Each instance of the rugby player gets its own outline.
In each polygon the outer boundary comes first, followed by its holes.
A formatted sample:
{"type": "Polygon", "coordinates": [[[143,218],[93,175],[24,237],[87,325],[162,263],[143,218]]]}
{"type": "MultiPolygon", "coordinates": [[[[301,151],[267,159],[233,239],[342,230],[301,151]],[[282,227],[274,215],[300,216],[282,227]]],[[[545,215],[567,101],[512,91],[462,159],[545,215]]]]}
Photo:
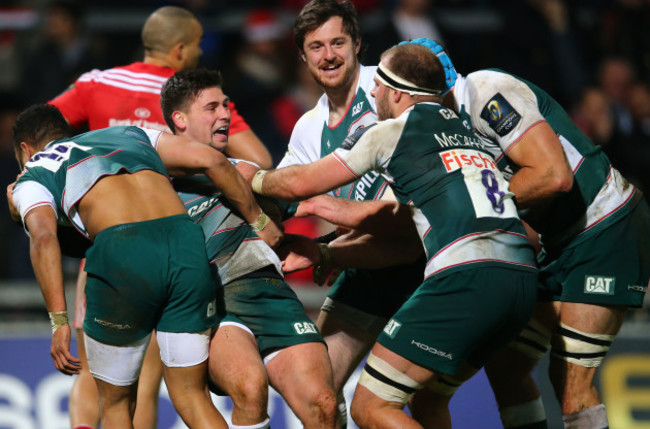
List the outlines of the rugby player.
{"type": "Polygon", "coordinates": [[[351,410],[354,420],[362,427],[402,428],[423,427],[402,410],[415,392],[427,387],[435,396],[428,406],[435,419],[435,427],[450,427],[448,403],[455,390],[484,364],[494,352],[514,338],[530,319],[537,296],[537,274],[532,246],[528,242],[525,229],[519,218],[508,185],[482,141],[469,130],[453,111],[438,104],[445,88],[443,67],[438,59],[428,48],[411,44],[397,46],[385,52],[375,74],[372,94],[376,99],[379,123],[354,133],[333,153],[311,164],[257,172],[251,182],[256,193],[288,200],[306,198],[356,180],[368,171],[377,170],[386,178],[399,202],[409,206],[427,256],[424,281],[404,305],[394,314],[374,345],[358,384],[351,410]]]}
{"type": "MultiPolygon", "coordinates": [[[[92,130],[118,125],[135,125],[160,130],[169,131],[160,109],[160,90],[165,81],[177,71],[193,68],[197,65],[202,52],[200,46],[203,30],[197,18],[188,10],[173,6],[164,6],[154,11],[147,19],[142,27],[143,60],[127,65],[104,70],[94,70],[84,74],[68,89],[49,103],[59,108],[68,122],[76,129],[87,127],[92,130]]],[[[85,314],[85,297],[84,293],[85,275],[82,264],[77,282],[77,292],[73,327],[77,328],[77,349],[82,362],[82,371],[75,380],[70,394],[69,408],[72,427],[79,429],[96,428],[99,415],[96,398],[96,388],[85,363],[81,328],[85,314]]],[[[157,429],[159,390],[162,373],[158,347],[153,336],[151,345],[148,350],[139,383],[138,403],[135,420],[136,429],[157,429]]],[[[270,154],[231,103],[230,143],[226,151],[229,156],[250,160],[271,168],[270,154]]]]}
{"type": "Polygon", "coordinates": [[[60,250],[56,230],[57,223],[72,225],[94,243],[87,251],[87,316],[84,321],[84,341],[90,370],[97,384],[103,429],[132,427],[138,377],[151,332],[155,329],[159,338],[164,375],[174,406],[187,425],[193,428],[228,427],[212,403],[208,392],[206,373],[210,330],[217,322],[217,293],[210,279],[209,266],[203,244],[202,231],[193,224],[169,182],[167,173],[184,174],[203,172],[270,244],[276,245],[282,234],[274,224],[266,222],[263,228],[259,225],[265,218],[245,182],[223,155],[206,146],[184,138],[137,127],[114,127],[70,137],[67,123],[56,107],[49,105],[36,105],[21,112],[14,125],[15,155],[22,170],[13,191],[13,201],[30,235],[30,256],[52,323],[53,332],[51,352],[56,369],[70,375],[79,373],[79,360],[70,354],[70,336],[63,285],[60,250]]]}
{"type": "Polygon", "coordinates": [[[523,218],[538,233],[542,250],[538,258],[543,292],[535,316],[517,340],[485,367],[500,407],[505,428],[546,428],[544,410],[539,393],[529,373],[546,350],[551,350],[549,375],[562,410],[565,428],[605,428],[609,426],[605,408],[593,384],[594,372],[600,366],[621,326],[628,308],[641,308],[650,277],[650,251],[646,239],[650,230],[650,213],[642,194],[616,170],[600,147],[594,145],[575,125],[561,106],[544,91],[532,83],[497,69],[481,70],[462,76],[457,74],[444,48],[433,40],[420,39],[410,42],[423,44],[445,58],[450,79],[446,82],[451,90],[442,103],[454,109],[486,139],[486,144],[508,179],[523,218]]]}
{"type": "MultiPolygon", "coordinates": [[[[351,1],[312,0],[303,7],[295,21],[294,39],[306,67],[325,93],[314,108],[301,117],[294,127],[285,157],[279,162],[279,167],[311,163],[331,153],[339,147],[348,135],[377,121],[375,102],[371,95],[375,67],[361,66],[358,57],[361,47],[359,19],[351,1]]],[[[347,380],[370,349],[376,338],[391,316],[422,281],[422,265],[415,267],[409,265],[382,270],[347,270],[340,275],[324,302],[317,320],[318,327],[326,341],[334,375],[334,385],[339,398],[342,419],[347,416],[342,390],[347,380]]],[[[369,172],[354,183],[333,190],[330,194],[342,200],[365,201],[383,205],[382,198],[394,199],[387,190],[387,184],[377,172],[369,172]]]]}
{"type": "MultiPolygon", "coordinates": [[[[205,187],[204,178],[194,177],[173,182],[191,218],[203,228],[208,256],[217,284],[223,284],[226,314],[210,344],[209,365],[210,380],[233,399],[232,428],[269,428],[269,418],[267,414],[269,384],[279,392],[306,428],[336,428],[337,416],[336,397],[332,384],[332,371],[323,339],[290,286],[283,281],[281,262],[273,250],[255,235],[254,231],[228,203],[220,192],[205,187]]],[[[226,150],[230,115],[228,98],[221,89],[221,77],[219,72],[200,69],[178,72],[164,84],[161,94],[161,104],[164,117],[174,133],[209,145],[221,151],[226,150]]],[[[232,160],[237,168],[257,169],[246,162],[232,160]]]]}

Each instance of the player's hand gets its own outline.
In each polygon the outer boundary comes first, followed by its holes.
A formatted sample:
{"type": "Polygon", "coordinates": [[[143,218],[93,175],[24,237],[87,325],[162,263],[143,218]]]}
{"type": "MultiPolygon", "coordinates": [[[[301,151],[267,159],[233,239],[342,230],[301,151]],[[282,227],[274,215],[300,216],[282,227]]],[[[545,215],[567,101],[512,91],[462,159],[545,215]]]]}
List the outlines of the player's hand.
{"type": "Polygon", "coordinates": [[[299,202],[296,212],[294,215],[296,217],[304,217],[312,215],[318,215],[318,207],[325,201],[329,198],[334,198],[327,195],[319,195],[299,202]]]}
{"type": "Polygon", "coordinates": [[[280,227],[278,227],[276,223],[271,220],[264,228],[263,230],[257,232],[257,235],[265,241],[270,247],[274,249],[278,247],[282,241],[284,236],[283,232],[280,227]]]}
{"type": "Polygon", "coordinates": [[[65,324],[57,329],[53,334],[51,345],[51,355],[56,369],[64,374],[69,375],[79,374],[81,368],[79,359],[71,354],[70,349],[71,329],[69,324],[65,324]]]}
{"type": "Polygon", "coordinates": [[[302,235],[290,234],[286,234],[282,245],[278,248],[277,252],[282,260],[282,266],[283,272],[288,273],[301,270],[306,269],[318,263],[320,259],[320,254],[317,243],[310,238],[302,235]]]}
{"type": "Polygon", "coordinates": [[[16,183],[15,181],[7,186],[6,194],[10,213],[12,220],[19,222],[21,221],[21,217],[14,203],[13,198],[13,190],[16,183]]]}

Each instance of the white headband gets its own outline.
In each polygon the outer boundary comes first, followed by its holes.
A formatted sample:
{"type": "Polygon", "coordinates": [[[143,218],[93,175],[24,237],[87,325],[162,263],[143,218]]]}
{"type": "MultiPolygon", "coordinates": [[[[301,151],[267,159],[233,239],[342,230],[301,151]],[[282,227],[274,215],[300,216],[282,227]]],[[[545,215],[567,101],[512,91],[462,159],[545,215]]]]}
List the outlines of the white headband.
{"type": "Polygon", "coordinates": [[[380,62],[375,75],[378,80],[388,87],[407,93],[411,95],[440,96],[443,91],[441,90],[435,90],[419,86],[409,81],[398,76],[387,68],[384,64],[380,62]]]}

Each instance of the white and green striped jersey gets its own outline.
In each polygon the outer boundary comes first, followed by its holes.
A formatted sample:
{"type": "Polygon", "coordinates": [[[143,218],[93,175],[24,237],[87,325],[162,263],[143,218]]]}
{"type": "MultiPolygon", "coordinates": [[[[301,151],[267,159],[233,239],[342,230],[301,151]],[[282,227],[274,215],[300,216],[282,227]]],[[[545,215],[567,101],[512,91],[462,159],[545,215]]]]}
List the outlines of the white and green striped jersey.
{"type": "MultiPolygon", "coordinates": [[[[374,75],[376,67],[361,66],[360,73],[355,96],[346,113],[339,123],[332,128],[328,124],[330,110],[327,95],[323,94],[314,108],[303,115],[296,124],[291,136],[287,152],[277,168],[293,165],[301,165],[314,162],[331,153],[341,145],[347,136],[362,128],[369,126],[377,122],[375,99],[369,94],[374,86],[374,75]]],[[[355,182],[332,191],[330,195],[357,201],[380,199],[385,191],[387,185],[377,172],[371,171],[362,176],[355,182]]]]}
{"type": "Polygon", "coordinates": [[[76,205],[99,179],[107,175],[114,175],[126,170],[131,173],[148,169],[167,176],[167,171],[155,149],[161,132],[134,126],[120,126],[92,131],[72,137],[52,141],[26,163],[13,191],[13,199],[23,219],[28,212],[38,206],[48,205],[52,207],[60,224],[72,225],[88,238],[88,234],[77,212],[76,205]]]}
{"type": "MultiPolygon", "coordinates": [[[[279,275],[282,275],[281,262],[276,254],[252,229],[248,224],[232,207],[229,202],[212,184],[206,176],[195,176],[186,178],[175,178],[173,183],[185,205],[192,220],[203,228],[208,258],[212,266],[216,268],[221,281],[225,285],[240,277],[270,265],[274,266],[279,275]]],[[[239,160],[231,160],[234,166],[239,160]]]]}
{"type": "Polygon", "coordinates": [[[426,276],[445,275],[454,271],[488,265],[506,266],[519,269],[535,270],[534,253],[527,240],[524,228],[519,218],[507,183],[483,142],[468,129],[454,112],[435,103],[419,103],[403,112],[399,117],[380,122],[349,137],[333,154],[358,177],[372,170],[379,171],[389,183],[398,201],[409,205],[427,256],[426,276]]]}
{"type": "Polygon", "coordinates": [[[465,77],[459,76],[454,88],[456,107],[462,119],[471,124],[482,135],[491,140],[484,143],[497,160],[499,167],[508,179],[518,168],[508,160],[508,152],[530,128],[545,120],[557,134],[574,174],[574,187],[570,192],[554,199],[544,210],[522,211],[522,217],[542,235],[542,241],[545,245],[577,243],[608,226],[629,213],[639,199],[639,192],[620,175],[600,148],[592,143],[578,128],[560,105],[542,89],[527,81],[496,69],[476,71],[465,77]]]}

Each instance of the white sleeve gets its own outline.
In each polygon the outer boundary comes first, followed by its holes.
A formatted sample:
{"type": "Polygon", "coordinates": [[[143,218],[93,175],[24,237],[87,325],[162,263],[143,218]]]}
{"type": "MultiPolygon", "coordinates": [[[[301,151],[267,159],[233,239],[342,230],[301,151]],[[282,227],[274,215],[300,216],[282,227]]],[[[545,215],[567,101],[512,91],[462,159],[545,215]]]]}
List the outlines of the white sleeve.
{"type": "Polygon", "coordinates": [[[239,163],[245,163],[253,166],[259,168],[261,168],[258,164],[252,161],[242,159],[232,158],[226,158],[232,163],[230,164],[236,165],[239,163]]]}
{"type": "Polygon", "coordinates": [[[13,190],[13,200],[16,207],[19,212],[24,223],[25,216],[34,208],[42,206],[51,206],[56,216],[58,213],[56,203],[54,197],[46,187],[35,181],[30,180],[17,184],[13,190]]]}
{"type": "Polygon", "coordinates": [[[356,137],[353,135],[348,137],[342,146],[336,149],[333,153],[336,158],[340,161],[358,177],[359,177],[370,171],[374,170],[381,173],[385,172],[394,151],[398,143],[408,115],[403,115],[398,118],[382,121],[373,126],[361,130],[362,134],[355,143],[353,140],[351,145],[347,143],[356,137]]]}
{"type": "Polygon", "coordinates": [[[293,165],[302,165],[314,162],[321,158],[320,154],[321,142],[321,130],[323,126],[322,120],[318,114],[317,109],[314,108],[303,115],[298,121],[294,127],[285,155],[276,168],[281,168],[293,165]]]}
{"type": "Polygon", "coordinates": [[[146,128],[142,127],[137,127],[139,128],[146,134],[153,148],[156,150],[158,145],[159,139],[163,131],[146,128]]]}
{"type": "Polygon", "coordinates": [[[474,127],[482,134],[497,142],[505,154],[534,125],[545,120],[538,107],[537,98],[528,85],[512,76],[498,71],[481,71],[468,75],[467,80],[468,90],[471,101],[470,113],[474,127]]]}

